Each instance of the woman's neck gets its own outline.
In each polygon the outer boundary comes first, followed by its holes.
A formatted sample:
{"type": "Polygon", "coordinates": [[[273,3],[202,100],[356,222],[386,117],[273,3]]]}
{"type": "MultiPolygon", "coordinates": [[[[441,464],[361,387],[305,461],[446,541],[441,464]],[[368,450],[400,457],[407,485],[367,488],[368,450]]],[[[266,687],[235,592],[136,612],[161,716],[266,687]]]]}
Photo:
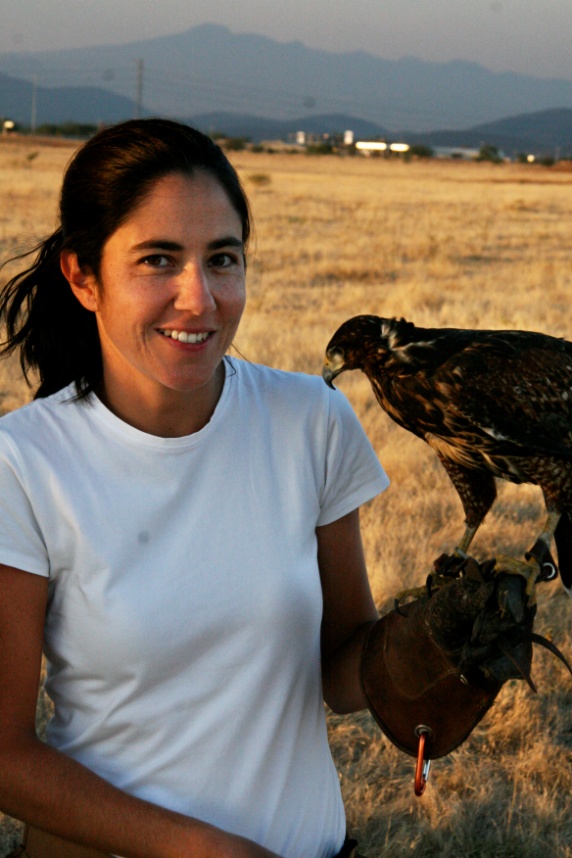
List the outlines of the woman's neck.
{"type": "Polygon", "coordinates": [[[210,420],[218,402],[224,386],[225,374],[224,361],[208,383],[190,391],[181,391],[160,387],[151,393],[147,389],[143,397],[139,391],[132,389],[128,390],[116,388],[112,381],[104,379],[96,389],[97,396],[108,409],[126,423],[148,434],[160,437],[183,437],[200,431],[210,420]]]}

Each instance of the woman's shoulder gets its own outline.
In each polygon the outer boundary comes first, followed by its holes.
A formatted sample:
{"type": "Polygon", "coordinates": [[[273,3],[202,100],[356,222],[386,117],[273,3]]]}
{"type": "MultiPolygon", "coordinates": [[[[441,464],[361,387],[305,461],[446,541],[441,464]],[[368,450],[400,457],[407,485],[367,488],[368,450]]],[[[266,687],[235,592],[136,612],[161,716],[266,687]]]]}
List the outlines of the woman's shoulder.
{"type": "Polygon", "coordinates": [[[320,376],[274,368],[263,364],[253,363],[243,359],[231,359],[231,366],[240,378],[241,384],[260,389],[272,390],[289,395],[296,393],[300,395],[306,394],[313,397],[327,395],[328,389],[323,380],[320,376]]]}
{"type": "Polygon", "coordinates": [[[76,411],[78,403],[76,396],[75,386],[71,385],[47,397],[33,400],[3,415],[0,419],[0,439],[16,439],[19,447],[28,439],[32,440],[41,438],[45,441],[54,423],[61,419],[69,418],[71,412],[76,411]],[[63,406],[70,406],[64,414],[63,406]]]}
{"type": "Polygon", "coordinates": [[[267,406],[276,406],[282,411],[292,412],[300,418],[303,414],[313,415],[318,419],[335,419],[335,415],[346,415],[347,420],[355,417],[353,410],[346,396],[339,390],[328,387],[321,376],[298,372],[288,371],[242,360],[233,360],[232,366],[239,380],[240,389],[267,406]]]}

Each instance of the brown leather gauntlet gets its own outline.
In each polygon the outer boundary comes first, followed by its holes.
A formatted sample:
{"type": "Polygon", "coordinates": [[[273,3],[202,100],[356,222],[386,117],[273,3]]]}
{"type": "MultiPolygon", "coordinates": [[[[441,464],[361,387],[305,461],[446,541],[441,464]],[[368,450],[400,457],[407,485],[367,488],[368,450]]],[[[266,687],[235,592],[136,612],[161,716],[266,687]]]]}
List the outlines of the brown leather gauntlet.
{"type": "Polygon", "coordinates": [[[397,608],[382,618],[371,630],[363,651],[361,670],[362,685],[371,711],[380,728],[399,749],[417,757],[420,730],[425,731],[425,757],[433,760],[448,754],[465,740],[493,703],[504,681],[510,678],[525,678],[534,690],[530,674],[533,641],[548,644],[531,630],[536,609],[527,605],[524,580],[520,575],[493,574],[494,561],[480,564],[473,559],[447,558],[447,577],[429,578],[426,592],[415,600],[397,608]]]}
{"type": "Polygon", "coordinates": [[[420,728],[427,728],[426,757],[433,759],[446,755],[463,742],[493,703],[502,683],[473,670],[467,677],[460,672],[431,637],[425,623],[425,604],[423,600],[417,600],[385,616],[372,628],[364,648],[361,672],[362,684],[370,710],[381,729],[398,748],[413,756],[417,756],[420,728]]]}

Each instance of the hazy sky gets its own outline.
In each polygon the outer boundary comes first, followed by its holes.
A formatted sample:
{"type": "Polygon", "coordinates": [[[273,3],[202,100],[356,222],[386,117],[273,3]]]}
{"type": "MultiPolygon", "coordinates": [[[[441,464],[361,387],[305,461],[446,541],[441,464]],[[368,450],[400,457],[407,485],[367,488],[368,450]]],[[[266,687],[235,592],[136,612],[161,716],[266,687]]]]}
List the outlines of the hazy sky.
{"type": "Polygon", "coordinates": [[[536,76],[572,78],[572,0],[0,0],[0,51],[41,50],[109,43],[121,43],[184,31],[205,22],[224,24],[235,32],[254,32],[282,41],[298,40],[311,47],[332,51],[363,50],[388,59],[410,56],[439,61],[454,59],[472,60],[496,71],[515,71],[536,76]]]}

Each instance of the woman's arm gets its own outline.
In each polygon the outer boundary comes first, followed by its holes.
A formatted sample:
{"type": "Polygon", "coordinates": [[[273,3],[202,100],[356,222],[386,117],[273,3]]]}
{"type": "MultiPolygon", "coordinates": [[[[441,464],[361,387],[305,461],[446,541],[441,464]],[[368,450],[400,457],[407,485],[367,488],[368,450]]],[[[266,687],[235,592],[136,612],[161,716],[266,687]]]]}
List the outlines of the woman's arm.
{"type": "Polygon", "coordinates": [[[318,556],[324,603],[322,626],[322,670],[324,699],[333,711],[342,714],[366,708],[367,704],[362,691],[359,675],[361,654],[365,638],[370,627],[379,617],[373,600],[367,576],[359,523],[359,510],[355,510],[337,521],[317,528],[318,556]]]}
{"type": "Polygon", "coordinates": [[[48,588],[47,579],[23,571],[0,565],[0,772],[0,808],[8,814],[63,838],[109,853],[113,852],[131,858],[211,858],[278,858],[274,854],[252,842],[229,834],[199,821],[161,808],[120,791],[83,766],[38,740],[35,731],[35,711],[40,676],[43,630],[48,588]]]}

